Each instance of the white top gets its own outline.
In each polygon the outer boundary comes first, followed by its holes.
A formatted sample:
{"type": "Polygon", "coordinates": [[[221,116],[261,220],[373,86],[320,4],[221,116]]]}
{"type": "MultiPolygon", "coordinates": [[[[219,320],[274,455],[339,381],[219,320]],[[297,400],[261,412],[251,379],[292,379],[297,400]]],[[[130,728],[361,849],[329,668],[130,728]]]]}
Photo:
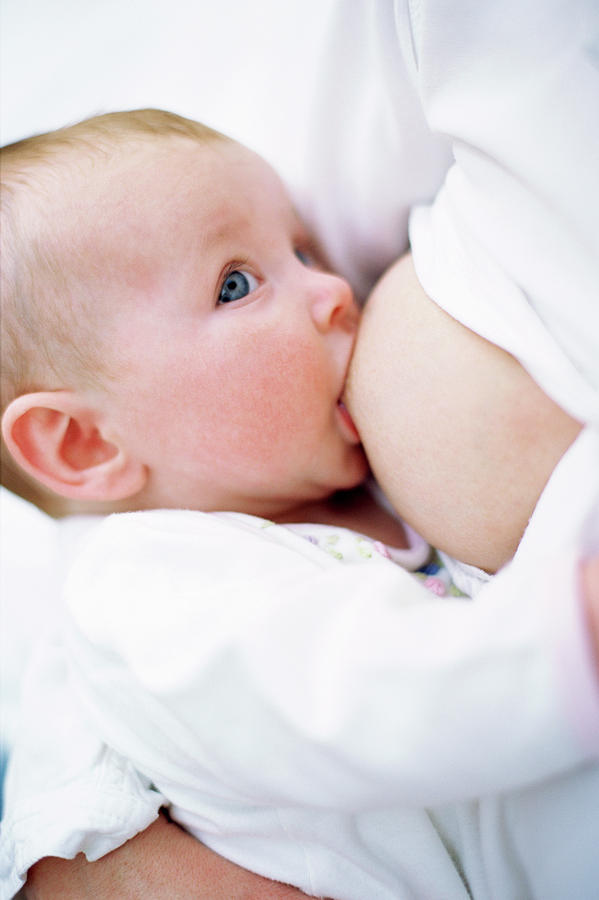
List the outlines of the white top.
{"type": "MultiPolygon", "coordinates": [[[[519,789],[565,773],[599,753],[599,693],[576,594],[577,554],[572,549],[599,489],[588,477],[599,437],[588,429],[563,459],[542,498],[516,561],[480,588],[473,602],[431,585],[432,591],[386,556],[385,549],[351,531],[323,526],[279,526],[247,515],[169,511],[118,515],[103,521],[83,550],[68,580],[67,648],[58,639],[38,656],[25,689],[24,717],[8,782],[8,815],[3,827],[0,866],[7,897],[17,889],[30,864],[44,855],[99,857],[148,825],[167,798],[174,818],[218,852],[251,869],[325,896],[364,900],[430,896],[467,897],[465,887],[452,861],[446,817],[476,837],[464,849],[461,864],[474,873],[490,867],[522,894],[523,862],[506,851],[502,792],[518,797],[519,789]],[[567,490],[576,501],[556,533],[553,508],[567,490]],[[479,848],[484,804],[486,850],[479,848]]],[[[597,827],[597,807],[580,821],[597,827]]]]}
{"type": "Polygon", "coordinates": [[[407,222],[417,275],[427,293],[457,320],[515,355],[550,397],[581,421],[599,423],[599,115],[599,7],[594,0],[504,0],[500,2],[419,0],[341,0],[323,74],[307,178],[306,213],[322,237],[335,265],[350,276],[364,295],[374,280],[407,246],[407,222]]]}
{"type": "MultiPolygon", "coordinates": [[[[149,824],[166,794],[177,817],[210,845],[248,867],[323,895],[358,900],[468,896],[453,856],[476,897],[587,897],[599,881],[597,854],[587,849],[598,827],[597,764],[560,776],[598,754],[599,699],[577,596],[577,562],[583,542],[599,547],[599,437],[589,427],[562,461],[540,501],[515,562],[478,591],[475,603],[428,594],[416,580],[378,553],[346,564],[291,530],[232,515],[158,513],[111,518],[81,560],[70,587],[69,664],[60,641],[47,647],[30,673],[27,706],[9,783],[0,859],[3,888],[10,897],[34,861],[47,854],[100,856],[149,824]],[[549,777],[568,820],[569,849],[560,854],[542,839],[560,818],[551,815],[549,777]]],[[[599,370],[597,304],[597,46],[597,5],[589,2],[409,3],[347,1],[336,55],[332,50],[328,124],[320,133],[322,185],[322,230],[341,261],[351,259],[366,280],[405,247],[407,210],[415,201],[429,199],[456,157],[435,204],[412,214],[410,233],[418,275],[428,293],[457,318],[516,355],[551,396],[582,421],[598,422],[599,370]],[[368,243],[383,250],[367,274],[368,243]],[[336,216],[355,222],[346,231],[336,216]]],[[[478,573],[457,568],[458,576],[479,583],[478,573]]]]}

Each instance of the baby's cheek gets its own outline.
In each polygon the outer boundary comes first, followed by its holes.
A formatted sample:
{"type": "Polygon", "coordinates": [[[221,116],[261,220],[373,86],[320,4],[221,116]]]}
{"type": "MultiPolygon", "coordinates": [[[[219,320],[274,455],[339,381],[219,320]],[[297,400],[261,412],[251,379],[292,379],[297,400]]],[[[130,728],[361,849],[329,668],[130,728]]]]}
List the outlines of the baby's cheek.
{"type": "Polygon", "coordinates": [[[246,449],[263,459],[279,453],[282,446],[300,446],[308,440],[311,427],[318,419],[323,404],[322,397],[326,387],[323,383],[324,375],[309,348],[295,340],[281,341],[276,346],[263,346],[253,359],[241,360],[236,375],[236,389],[227,396],[227,410],[232,436],[246,441],[246,449]]]}

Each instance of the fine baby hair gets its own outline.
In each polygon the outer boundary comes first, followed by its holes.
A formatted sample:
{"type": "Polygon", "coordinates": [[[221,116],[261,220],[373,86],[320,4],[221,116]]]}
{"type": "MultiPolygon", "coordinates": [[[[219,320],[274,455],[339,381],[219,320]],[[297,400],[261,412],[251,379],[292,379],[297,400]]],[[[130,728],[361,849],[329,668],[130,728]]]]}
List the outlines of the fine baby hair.
{"type": "Polygon", "coordinates": [[[361,483],[367,468],[359,436],[342,402],[359,314],[348,282],[322,267],[281,179],[260,156],[238,143],[185,119],[156,111],[111,114],[6,149],[7,286],[3,293],[7,350],[3,380],[3,437],[8,452],[21,469],[53,494],[70,501],[55,512],[104,512],[163,507],[234,510],[272,518],[361,483]]]}
{"type": "MultiPolygon", "coordinates": [[[[1,148],[1,324],[2,328],[1,403],[2,415],[12,400],[30,391],[62,387],[65,381],[93,383],[118,376],[113,366],[107,366],[107,325],[97,313],[86,281],[89,271],[83,268],[82,250],[74,240],[83,220],[98,215],[97,226],[102,227],[101,210],[93,208],[81,195],[97,168],[130,151],[136,143],[161,140],[191,140],[202,144],[229,139],[201,123],[155,108],[102,114],[60,129],[21,140],[1,148]]],[[[62,515],[79,508],[46,488],[17,465],[2,439],[2,484],[54,515],[62,515]]]]}
{"type": "MultiPolygon", "coordinates": [[[[72,249],[68,242],[76,223],[59,221],[60,201],[66,199],[78,173],[92,177],[94,167],[131,148],[132,142],[172,138],[189,139],[201,142],[227,140],[225,136],[201,124],[166,111],[149,109],[110,113],[94,117],[56,131],[34,136],[2,148],[2,294],[3,332],[2,409],[18,394],[37,386],[53,372],[63,373],[65,366],[75,367],[76,371],[95,378],[101,365],[98,355],[98,333],[82,327],[83,323],[72,318],[73,304],[82,297],[74,292],[81,286],[70,284],[68,275],[76,266],[68,256],[72,249]],[[72,333],[77,325],[77,340],[72,333]]],[[[74,198],[73,209],[87,209],[74,198]]]]}

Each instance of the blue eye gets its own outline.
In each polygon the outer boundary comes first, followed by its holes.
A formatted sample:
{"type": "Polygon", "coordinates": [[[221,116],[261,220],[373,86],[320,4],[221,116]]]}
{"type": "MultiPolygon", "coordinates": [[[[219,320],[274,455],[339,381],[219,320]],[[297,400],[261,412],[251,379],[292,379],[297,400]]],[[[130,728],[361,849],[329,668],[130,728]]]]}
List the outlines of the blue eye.
{"type": "Polygon", "coordinates": [[[242,299],[258,287],[257,279],[249,273],[238,270],[234,270],[227,275],[224,281],[220,291],[218,302],[223,304],[233,302],[242,299]]]}
{"type": "Polygon", "coordinates": [[[296,256],[304,265],[309,266],[313,265],[314,261],[312,255],[306,251],[296,248],[294,252],[296,256]]]}

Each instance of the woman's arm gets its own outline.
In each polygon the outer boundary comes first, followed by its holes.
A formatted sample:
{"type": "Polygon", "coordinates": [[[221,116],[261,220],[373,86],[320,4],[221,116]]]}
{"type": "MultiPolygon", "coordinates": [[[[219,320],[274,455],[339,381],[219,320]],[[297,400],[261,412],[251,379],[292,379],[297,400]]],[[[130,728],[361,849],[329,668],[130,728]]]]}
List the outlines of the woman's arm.
{"type": "Polygon", "coordinates": [[[27,900],[95,900],[187,900],[294,900],[305,895],[296,888],[266,879],[243,869],[213,852],[182,830],[163,814],[143,832],[95,862],[88,862],[81,853],[73,861],[51,857],[41,860],[30,869],[25,889],[27,900]]]}
{"type": "Polygon", "coordinates": [[[585,561],[582,567],[581,585],[584,605],[589,627],[592,650],[594,654],[597,676],[599,680],[599,554],[585,561]]]}
{"type": "Polygon", "coordinates": [[[91,859],[101,858],[152,823],[166,799],[177,806],[177,821],[224,854],[245,840],[247,797],[268,821],[261,824],[283,837],[276,807],[334,807],[344,812],[390,803],[424,806],[510,789],[559,772],[596,755],[598,745],[579,740],[580,708],[570,703],[574,693],[585,701],[582,719],[599,723],[599,698],[576,593],[579,569],[576,558],[553,560],[541,573],[511,566],[497,575],[474,602],[430,595],[412,576],[377,554],[358,564],[343,563],[284,528],[248,523],[247,518],[166,512],[121,516],[106,522],[74,572],[69,589],[75,617],[69,643],[74,670],[66,666],[61,646],[49,650],[30,682],[26,719],[31,725],[15,748],[0,849],[0,862],[15,884],[39,859],[86,852],[91,859]],[[574,689],[563,663],[565,643],[568,659],[579,659],[574,689]],[[227,811],[226,836],[218,832],[223,802],[227,811]],[[65,786],[64,771],[81,773],[65,786]]]}

